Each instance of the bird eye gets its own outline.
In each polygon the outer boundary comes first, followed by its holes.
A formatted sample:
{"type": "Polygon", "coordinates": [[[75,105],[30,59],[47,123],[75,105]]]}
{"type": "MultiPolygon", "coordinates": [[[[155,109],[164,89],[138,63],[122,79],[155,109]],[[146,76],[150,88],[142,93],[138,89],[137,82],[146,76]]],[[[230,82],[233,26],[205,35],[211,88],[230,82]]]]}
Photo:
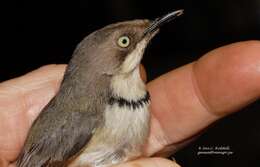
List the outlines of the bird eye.
{"type": "Polygon", "coordinates": [[[121,36],[118,40],[117,42],[120,47],[125,48],[129,46],[130,42],[130,40],[128,36],[121,36]]]}

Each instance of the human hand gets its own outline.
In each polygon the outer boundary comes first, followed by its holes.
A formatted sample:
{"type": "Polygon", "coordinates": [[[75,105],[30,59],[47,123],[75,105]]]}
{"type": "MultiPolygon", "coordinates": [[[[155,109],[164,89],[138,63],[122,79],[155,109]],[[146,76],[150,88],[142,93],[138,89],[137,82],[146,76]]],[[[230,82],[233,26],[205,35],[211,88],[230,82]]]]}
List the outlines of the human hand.
{"type": "MultiPolygon", "coordinates": [[[[148,143],[145,149],[146,155],[150,156],[156,153],[162,155],[174,152],[187,143],[208,126],[215,121],[238,110],[259,98],[260,94],[260,42],[255,41],[238,43],[217,49],[207,54],[197,61],[172,71],[148,83],[148,88],[151,95],[151,108],[152,112],[151,131],[148,143]]],[[[18,78],[4,82],[0,86],[0,166],[7,167],[15,166],[11,163],[15,161],[21,149],[30,126],[41,110],[55,94],[58,89],[65,69],[65,65],[48,65],[18,78]]],[[[176,163],[160,158],[148,158],[134,161],[119,166],[125,167],[140,166],[172,166],[176,163]]]]}

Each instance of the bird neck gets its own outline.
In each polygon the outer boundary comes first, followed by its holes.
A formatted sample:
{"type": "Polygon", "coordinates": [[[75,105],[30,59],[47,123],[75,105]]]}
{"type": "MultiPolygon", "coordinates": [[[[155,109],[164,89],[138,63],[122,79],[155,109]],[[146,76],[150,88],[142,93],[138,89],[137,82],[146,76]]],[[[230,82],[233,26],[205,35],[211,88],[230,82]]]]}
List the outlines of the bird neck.
{"type": "Polygon", "coordinates": [[[120,74],[112,77],[110,84],[110,88],[112,93],[112,96],[118,97],[122,99],[124,99],[128,101],[135,101],[139,99],[141,99],[145,97],[147,92],[146,89],[145,85],[140,76],[139,69],[140,68],[136,68],[134,71],[128,74],[120,74]]]}

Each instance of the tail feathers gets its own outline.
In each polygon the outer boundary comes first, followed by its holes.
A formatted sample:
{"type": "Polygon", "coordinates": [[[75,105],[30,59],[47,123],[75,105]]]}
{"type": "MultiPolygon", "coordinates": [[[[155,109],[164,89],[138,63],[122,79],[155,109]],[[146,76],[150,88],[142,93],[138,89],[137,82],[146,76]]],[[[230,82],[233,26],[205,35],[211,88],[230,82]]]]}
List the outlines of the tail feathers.
{"type": "Polygon", "coordinates": [[[47,166],[49,159],[44,158],[46,159],[44,159],[41,157],[34,156],[26,154],[22,154],[19,158],[17,162],[17,167],[47,167],[48,165],[47,166]]]}
{"type": "Polygon", "coordinates": [[[43,157],[38,155],[38,156],[34,154],[22,153],[18,159],[16,166],[17,167],[63,167],[67,166],[65,162],[63,161],[53,161],[51,157],[43,157]]]}
{"type": "Polygon", "coordinates": [[[37,157],[32,158],[34,159],[19,159],[17,162],[16,167],[66,167],[67,165],[67,163],[59,161],[51,162],[50,163],[50,159],[44,159],[37,157]]]}
{"type": "Polygon", "coordinates": [[[45,159],[42,155],[40,158],[39,153],[40,150],[41,152],[42,148],[39,144],[32,144],[30,148],[30,149],[23,148],[22,152],[19,157],[17,163],[17,167],[42,167],[50,160],[46,157],[45,159]]]}

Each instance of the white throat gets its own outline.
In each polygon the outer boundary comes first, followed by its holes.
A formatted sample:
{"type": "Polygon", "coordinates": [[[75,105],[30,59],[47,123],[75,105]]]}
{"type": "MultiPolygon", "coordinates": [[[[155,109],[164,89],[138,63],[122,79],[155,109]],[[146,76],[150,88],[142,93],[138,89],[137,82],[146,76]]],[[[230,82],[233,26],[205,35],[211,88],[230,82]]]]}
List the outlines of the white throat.
{"type": "Polygon", "coordinates": [[[145,96],[146,94],[146,89],[145,85],[140,76],[139,69],[139,67],[137,67],[133,72],[127,75],[118,75],[113,77],[111,81],[110,87],[111,87],[112,94],[116,96],[121,97],[127,100],[136,100],[141,98],[145,96]]]}

